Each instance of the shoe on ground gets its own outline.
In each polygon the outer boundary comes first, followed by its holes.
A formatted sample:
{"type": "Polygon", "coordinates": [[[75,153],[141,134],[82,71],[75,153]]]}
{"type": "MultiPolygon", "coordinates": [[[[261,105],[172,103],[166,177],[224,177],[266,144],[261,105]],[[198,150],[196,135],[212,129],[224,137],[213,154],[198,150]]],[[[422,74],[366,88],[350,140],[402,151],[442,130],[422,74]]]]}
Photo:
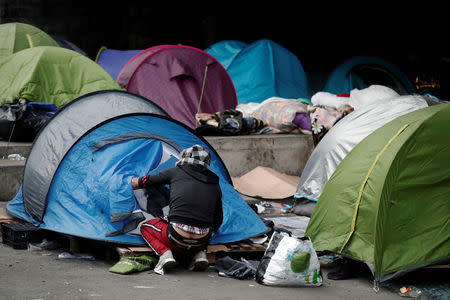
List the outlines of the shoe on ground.
{"type": "Polygon", "coordinates": [[[188,268],[189,270],[194,271],[204,271],[208,268],[209,264],[209,263],[206,256],[206,252],[204,251],[198,251],[200,252],[196,253],[191,262],[188,268]]]}
{"type": "Polygon", "coordinates": [[[165,272],[169,271],[175,268],[177,263],[176,262],[171,251],[169,250],[168,250],[161,255],[157,264],[154,269],[154,272],[158,274],[163,275],[165,274],[165,272]]]}

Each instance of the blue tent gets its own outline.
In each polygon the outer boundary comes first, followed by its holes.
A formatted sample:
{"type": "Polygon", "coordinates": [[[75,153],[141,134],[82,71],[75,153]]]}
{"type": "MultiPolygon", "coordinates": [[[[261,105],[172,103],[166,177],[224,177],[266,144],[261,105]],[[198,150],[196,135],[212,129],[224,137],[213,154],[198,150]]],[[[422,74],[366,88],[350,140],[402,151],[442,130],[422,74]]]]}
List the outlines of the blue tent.
{"type": "MultiPolygon", "coordinates": [[[[212,155],[211,170],[219,176],[223,197],[224,220],[222,225],[212,239],[211,244],[238,241],[262,234],[267,229],[263,222],[242,198],[234,188],[227,170],[221,159],[209,143],[185,125],[169,117],[158,107],[147,99],[127,92],[117,91],[102,91],[83,96],[73,101],[56,113],[41,131],[34,143],[25,167],[23,183],[16,197],[7,204],[7,211],[17,217],[45,229],[79,237],[125,244],[146,245],[139,233],[138,227],[144,220],[152,217],[142,204],[142,195],[132,189],[130,182],[132,177],[153,173],[174,166],[182,149],[198,144],[208,149],[212,155]]],[[[151,197],[144,199],[151,201],[151,197]]]]}
{"type": "Polygon", "coordinates": [[[116,79],[122,69],[126,64],[129,60],[142,51],[143,50],[118,50],[108,49],[103,47],[99,51],[95,61],[115,79],[116,79]]]}
{"type": "Polygon", "coordinates": [[[225,69],[228,69],[230,65],[234,59],[244,48],[248,46],[248,44],[244,42],[233,40],[222,41],[217,43],[213,45],[209,48],[205,50],[215,58],[222,64],[225,69]]]}
{"type": "Polygon", "coordinates": [[[308,89],[308,83],[306,74],[300,61],[294,54],[287,49],[271,40],[266,39],[262,39],[249,44],[238,41],[221,41],[211,46],[205,50],[219,61],[228,72],[235,86],[239,104],[254,102],[259,103],[271,97],[277,97],[294,99],[301,98],[310,98],[310,93],[308,89]]]}
{"type": "Polygon", "coordinates": [[[323,91],[335,94],[349,93],[352,89],[363,89],[375,84],[387,86],[393,89],[401,95],[408,95],[416,93],[416,90],[413,84],[406,74],[403,73],[398,67],[383,59],[377,57],[365,56],[357,56],[346,61],[335,69],[329,76],[325,85],[323,91]]]}

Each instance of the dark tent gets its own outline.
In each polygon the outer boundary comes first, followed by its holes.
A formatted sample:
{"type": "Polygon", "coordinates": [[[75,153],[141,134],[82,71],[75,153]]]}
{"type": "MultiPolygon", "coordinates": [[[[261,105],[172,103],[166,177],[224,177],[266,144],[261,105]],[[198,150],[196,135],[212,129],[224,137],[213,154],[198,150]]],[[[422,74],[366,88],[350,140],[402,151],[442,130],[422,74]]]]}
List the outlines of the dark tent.
{"type": "Polygon", "coordinates": [[[401,95],[410,95],[416,93],[416,90],[412,82],[405,73],[402,72],[398,67],[387,61],[381,58],[368,56],[360,56],[349,59],[333,71],[328,78],[323,90],[323,91],[335,94],[341,94],[348,93],[354,89],[363,89],[368,87],[371,85],[381,85],[389,87],[401,95]]]}

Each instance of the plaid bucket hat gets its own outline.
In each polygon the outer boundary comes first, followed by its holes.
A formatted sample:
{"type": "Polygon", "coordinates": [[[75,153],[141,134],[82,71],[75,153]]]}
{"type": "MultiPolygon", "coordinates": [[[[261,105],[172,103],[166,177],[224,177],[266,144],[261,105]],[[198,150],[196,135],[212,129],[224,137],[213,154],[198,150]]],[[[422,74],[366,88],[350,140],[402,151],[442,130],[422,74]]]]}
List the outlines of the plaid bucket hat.
{"type": "Polygon", "coordinates": [[[204,166],[208,168],[210,164],[211,160],[211,156],[209,152],[203,147],[199,145],[195,145],[191,147],[183,150],[182,151],[180,160],[175,164],[177,165],[190,164],[196,164],[204,166]]]}

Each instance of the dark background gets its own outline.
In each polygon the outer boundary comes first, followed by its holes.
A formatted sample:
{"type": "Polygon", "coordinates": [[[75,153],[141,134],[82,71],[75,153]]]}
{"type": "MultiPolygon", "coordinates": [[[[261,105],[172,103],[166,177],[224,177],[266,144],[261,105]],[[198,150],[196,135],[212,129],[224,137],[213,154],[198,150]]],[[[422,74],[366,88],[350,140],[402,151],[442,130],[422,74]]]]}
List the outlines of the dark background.
{"type": "Polygon", "coordinates": [[[314,89],[319,90],[330,72],[345,60],[355,55],[371,55],[383,58],[396,65],[413,80],[434,84],[435,88],[426,89],[417,84],[420,92],[430,92],[443,99],[450,98],[447,83],[450,71],[449,22],[445,6],[423,1],[419,3],[391,1],[390,5],[377,2],[366,1],[351,5],[335,4],[320,1],[312,3],[301,1],[273,1],[267,6],[263,2],[229,1],[179,1],[123,1],[21,0],[0,0],[0,23],[19,22],[31,24],[45,31],[74,43],[94,59],[102,46],[119,50],[142,49],[161,44],[182,44],[204,49],[221,40],[236,40],[251,42],[264,38],[273,40],[293,52],[300,60],[314,89]]]}

